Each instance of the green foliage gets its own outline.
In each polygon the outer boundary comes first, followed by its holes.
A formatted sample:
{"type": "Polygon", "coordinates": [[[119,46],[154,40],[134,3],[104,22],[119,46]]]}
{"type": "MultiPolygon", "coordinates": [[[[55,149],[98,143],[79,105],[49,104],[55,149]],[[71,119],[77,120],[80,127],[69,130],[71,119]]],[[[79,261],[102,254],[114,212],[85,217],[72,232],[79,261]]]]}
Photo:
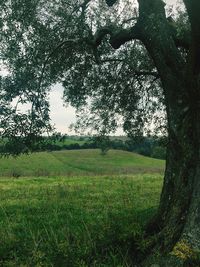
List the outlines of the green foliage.
{"type": "MultiPolygon", "coordinates": [[[[0,97],[1,108],[0,113],[1,118],[0,120],[1,136],[10,140],[11,146],[17,137],[23,144],[17,152],[26,150],[33,150],[33,146],[38,142],[37,137],[44,133],[48,133],[53,130],[50,125],[49,110],[49,104],[47,99],[48,91],[51,85],[58,80],[59,75],[56,70],[63,60],[64,51],[58,56],[57,51],[52,52],[64,38],[71,38],[72,33],[66,34],[66,30],[69,27],[73,28],[74,34],[78,36],[77,27],[80,21],[73,20],[78,17],[79,11],[72,14],[76,5],[61,1],[59,3],[52,2],[47,5],[42,1],[20,1],[3,1],[1,8],[1,16],[2,20],[1,31],[1,59],[6,69],[9,70],[9,75],[1,78],[0,89],[1,90],[0,97]],[[21,108],[22,104],[27,104],[27,111],[22,113],[21,108]],[[51,66],[47,66],[49,55],[54,62],[51,66]],[[24,147],[24,139],[26,141],[24,147]]],[[[12,146],[10,153],[15,153],[15,146],[12,146]]],[[[71,47],[66,53],[74,51],[75,47],[71,47]]]]}
{"type": "Polygon", "coordinates": [[[2,36],[1,49],[2,59],[4,67],[9,70],[9,75],[1,78],[0,89],[1,87],[0,102],[1,106],[0,115],[1,136],[10,140],[12,148],[9,153],[15,153],[16,137],[22,144],[17,149],[16,153],[36,150],[37,137],[53,130],[50,124],[48,94],[50,87],[57,82],[62,83],[65,89],[63,98],[66,103],[71,103],[78,111],[77,127],[85,128],[91,128],[100,134],[115,131],[118,126],[122,125],[125,131],[132,136],[146,132],[150,123],[154,121],[155,125],[162,121],[164,117],[163,95],[160,86],[160,81],[155,71],[154,64],[146,51],[139,41],[130,42],[123,46],[117,51],[113,50],[105,38],[98,48],[92,42],[95,37],[94,32],[105,25],[116,24],[116,27],[125,27],[133,25],[133,21],[128,19],[136,13],[134,5],[128,1],[123,7],[123,12],[118,13],[119,3],[115,1],[106,1],[110,6],[116,2],[112,10],[108,9],[104,0],[93,6],[89,1],[75,1],[70,0],[48,1],[48,5],[44,0],[34,1],[28,0],[20,2],[4,0],[2,4],[1,14],[3,19],[0,24],[2,36]],[[21,112],[20,107],[27,103],[27,112],[21,112]],[[144,73],[150,73],[147,77],[144,73]]]}
{"type": "MultiPolygon", "coordinates": [[[[118,137],[112,136],[103,136],[105,135],[91,137],[87,136],[67,136],[56,133],[48,137],[37,138],[37,140],[34,145],[34,147],[32,142],[32,151],[51,151],[68,150],[89,149],[93,149],[100,148],[102,155],[106,154],[110,149],[124,150],[138,153],[142,155],[156,158],[161,159],[166,159],[166,137],[144,137],[140,138],[130,139],[125,136],[118,137]]],[[[0,154],[8,156],[13,150],[16,156],[22,152],[26,153],[30,152],[29,151],[26,144],[22,138],[16,138],[15,141],[7,142],[6,139],[2,139],[0,143],[0,154]]]]}
{"type": "Polygon", "coordinates": [[[124,176],[83,177],[61,178],[56,177],[44,178],[40,177],[38,178],[0,179],[0,186],[1,192],[0,199],[1,203],[0,216],[0,266],[37,266],[78,267],[82,266],[111,267],[115,266],[128,267],[131,259],[129,254],[133,240],[137,244],[137,248],[142,247],[143,237],[143,229],[145,222],[154,214],[158,204],[162,181],[161,175],[156,175],[144,174],[146,175],[124,176]]]}
{"type": "Polygon", "coordinates": [[[142,137],[134,138],[126,140],[127,148],[128,151],[133,151],[143,155],[155,158],[162,159],[166,159],[166,155],[167,137],[165,136],[158,137],[154,136],[144,137],[145,136],[142,137]]]}

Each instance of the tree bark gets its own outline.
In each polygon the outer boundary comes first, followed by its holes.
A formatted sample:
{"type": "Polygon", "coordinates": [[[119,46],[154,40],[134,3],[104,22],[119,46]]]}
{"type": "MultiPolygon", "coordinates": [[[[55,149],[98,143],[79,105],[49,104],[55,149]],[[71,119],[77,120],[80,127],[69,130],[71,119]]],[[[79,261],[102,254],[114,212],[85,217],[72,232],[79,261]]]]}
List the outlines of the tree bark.
{"type": "MultiPolygon", "coordinates": [[[[167,104],[168,134],[169,132],[165,175],[163,187],[161,195],[159,207],[156,216],[148,223],[146,231],[148,240],[154,240],[150,243],[151,249],[151,253],[158,250],[162,253],[169,253],[175,256],[183,262],[193,259],[200,248],[200,110],[199,106],[200,100],[198,93],[200,89],[197,85],[197,81],[188,81],[188,75],[186,78],[181,82],[174,78],[174,85],[173,90],[176,90],[179,83],[182,84],[182,88],[184,95],[179,94],[175,105],[171,102],[167,104]]],[[[166,88],[170,84],[163,84],[166,88]]],[[[185,263],[187,267],[193,266],[185,263]]],[[[170,266],[177,266],[170,263],[170,266]]],[[[199,266],[198,264],[194,266],[199,266]]]]}
{"type": "Polygon", "coordinates": [[[158,211],[156,215],[147,226],[147,236],[156,241],[152,246],[155,250],[159,249],[163,253],[169,252],[185,261],[195,257],[196,251],[200,249],[200,88],[198,80],[198,76],[194,75],[191,78],[191,72],[187,73],[187,68],[192,69],[188,65],[182,77],[174,75],[168,71],[165,75],[162,80],[164,90],[166,105],[168,125],[168,143],[166,165],[163,187],[158,211]]]}
{"type": "Polygon", "coordinates": [[[138,23],[140,30],[140,38],[153,60],[161,78],[165,100],[167,114],[169,139],[168,144],[165,177],[158,212],[155,218],[147,227],[147,231],[157,239],[156,247],[165,252],[180,249],[179,243],[188,248],[188,255],[182,255],[182,258],[191,256],[196,249],[200,249],[200,77],[196,59],[200,50],[192,42],[188,57],[187,62],[182,58],[169,31],[162,1],[158,0],[153,1],[145,0],[139,0],[140,8],[140,17],[138,23]]]}

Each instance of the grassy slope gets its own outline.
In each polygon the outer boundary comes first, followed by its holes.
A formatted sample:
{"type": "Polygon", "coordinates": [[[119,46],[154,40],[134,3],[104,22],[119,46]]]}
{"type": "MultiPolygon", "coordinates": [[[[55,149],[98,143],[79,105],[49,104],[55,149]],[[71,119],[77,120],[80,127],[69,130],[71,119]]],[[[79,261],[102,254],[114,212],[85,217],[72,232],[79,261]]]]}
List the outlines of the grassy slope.
{"type": "MultiPolygon", "coordinates": [[[[125,267],[129,266],[128,250],[131,246],[129,240],[136,239],[136,244],[140,249],[144,245],[141,238],[143,225],[154,212],[157,206],[162,182],[161,175],[151,174],[139,174],[132,176],[107,176],[99,177],[49,178],[40,178],[0,179],[0,266],[6,267],[11,266],[28,266],[89,267],[125,267]]],[[[118,155],[116,159],[115,166],[127,160],[118,155]]],[[[142,158],[138,157],[134,164],[140,165],[142,158]]],[[[78,152],[74,151],[72,155],[77,165],[76,156],[78,152]]],[[[131,156],[127,153],[121,154],[128,157],[127,165],[131,156]]],[[[91,151],[87,151],[88,158],[92,161],[90,155],[91,151]]],[[[108,157],[112,157],[117,152],[113,151],[108,157]]],[[[55,154],[54,152],[51,159],[53,164],[55,154]]],[[[146,159],[148,164],[150,165],[150,159],[146,159]]],[[[97,163],[101,156],[97,156],[97,163]]]]}
{"type": "Polygon", "coordinates": [[[23,155],[17,158],[4,158],[0,159],[0,176],[12,176],[16,174],[22,176],[41,176],[64,175],[70,176],[85,175],[120,174],[149,173],[153,173],[162,172],[164,167],[164,161],[150,158],[124,151],[110,150],[106,156],[101,155],[99,150],[73,150],[69,151],[47,152],[36,153],[29,155],[23,155]]]}

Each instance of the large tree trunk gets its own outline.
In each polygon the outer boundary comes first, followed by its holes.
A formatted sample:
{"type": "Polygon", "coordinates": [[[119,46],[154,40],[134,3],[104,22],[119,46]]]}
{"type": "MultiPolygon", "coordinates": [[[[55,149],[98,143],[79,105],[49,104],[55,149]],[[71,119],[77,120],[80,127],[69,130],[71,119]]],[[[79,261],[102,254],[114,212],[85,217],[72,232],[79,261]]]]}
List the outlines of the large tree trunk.
{"type": "Polygon", "coordinates": [[[168,252],[172,251],[175,255],[185,260],[194,256],[196,250],[200,250],[200,98],[199,93],[200,89],[197,77],[193,76],[192,80],[189,74],[182,82],[175,78],[170,79],[175,81],[169,84],[164,81],[163,85],[167,92],[172,90],[166,87],[174,85],[172,91],[179,93],[171,95],[166,93],[166,100],[169,138],[167,152],[166,168],[163,188],[160,201],[160,205],[156,217],[149,224],[147,229],[150,234],[156,236],[156,250],[158,248],[163,252],[168,252]],[[173,97],[174,101],[170,98],[173,97]]]}
{"type": "MultiPolygon", "coordinates": [[[[138,26],[140,30],[140,38],[151,56],[160,75],[165,97],[168,125],[169,140],[168,145],[166,167],[164,182],[158,213],[154,220],[149,224],[147,229],[150,234],[156,236],[156,247],[165,252],[173,251],[174,247],[177,249],[183,244],[188,250],[188,258],[195,249],[200,249],[200,77],[196,59],[198,49],[193,44],[197,35],[194,33],[194,40],[189,51],[187,60],[184,60],[172,37],[167,21],[162,1],[158,0],[138,0],[140,15],[138,22],[138,26]]],[[[195,2],[197,0],[189,0],[195,2]]]]}

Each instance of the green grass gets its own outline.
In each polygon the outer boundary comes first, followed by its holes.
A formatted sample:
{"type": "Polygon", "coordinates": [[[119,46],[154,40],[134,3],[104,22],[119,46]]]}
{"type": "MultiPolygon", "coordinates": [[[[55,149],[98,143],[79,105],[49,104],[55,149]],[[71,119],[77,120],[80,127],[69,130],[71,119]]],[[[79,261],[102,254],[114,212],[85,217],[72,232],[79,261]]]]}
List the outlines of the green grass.
{"type": "MultiPolygon", "coordinates": [[[[157,207],[162,183],[161,174],[138,174],[136,175],[104,176],[100,177],[92,176],[64,178],[58,177],[18,178],[0,178],[0,266],[10,267],[41,266],[76,267],[129,267],[129,258],[128,254],[133,238],[141,250],[143,245],[142,235],[144,224],[155,211],[157,207]]],[[[28,168],[34,169],[36,156],[39,156],[38,163],[44,164],[45,157],[49,157],[49,165],[58,164],[62,169],[64,164],[71,162],[72,170],[76,166],[87,168],[94,161],[96,168],[103,163],[108,169],[111,164],[111,158],[115,156],[112,168],[123,168],[119,166],[134,164],[139,167],[145,159],[148,169],[155,162],[150,159],[125,153],[110,152],[108,156],[101,158],[97,151],[95,153],[96,159],[91,157],[91,151],[85,152],[86,158],[76,158],[80,151],[73,151],[69,160],[66,152],[32,155],[28,166],[25,165],[28,161],[24,155],[16,161],[28,168]]],[[[158,161],[154,161],[158,164],[163,165],[158,161]]],[[[156,163],[153,168],[157,167],[156,163]]]]}
{"type": "Polygon", "coordinates": [[[164,161],[150,158],[129,152],[113,150],[109,151],[107,155],[102,156],[99,150],[74,150],[70,151],[44,152],[21,156],[17,158],[0,158],[0,266],[11,267],[51,266],[66,267],[125,267],[130,266],[129,250],[134,239],[134,245],[142,250],[144,243],[142,238],[144,225],[157,209],[162,182],[162,175],[164,167],[164,161]],[[20,177],[16,179],[11,176],[20,177]]]}
{"type": "Polygon", "coordinates": [[[91,149],[86,150],[77,150],[49,152],[42,152],[29,155],[23,155],[17,158],[0,158],[0,176],[37,176],[35,177],[44,176],[68,176],[99,175],[116,174],[114,175],[145,173],[162,173],[164,168],[164,161],[146,157],[136,154],[130,152],[114,150],[110,150],[107,155],[102,156],[99,150],[91,149]]]}

